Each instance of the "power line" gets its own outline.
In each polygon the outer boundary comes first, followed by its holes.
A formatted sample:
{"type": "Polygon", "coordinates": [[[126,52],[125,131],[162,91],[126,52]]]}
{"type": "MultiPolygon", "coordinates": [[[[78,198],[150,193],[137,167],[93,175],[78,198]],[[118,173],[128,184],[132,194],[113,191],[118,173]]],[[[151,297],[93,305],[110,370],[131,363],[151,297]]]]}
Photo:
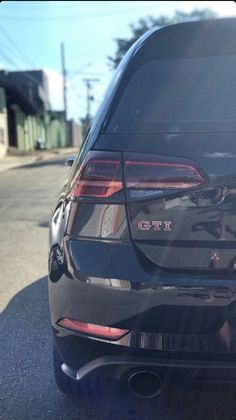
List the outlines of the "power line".
{"type": "Polygon", "coordinates": [[[39,80],[34,77],[26,71],[24,70],[13,60],[12,59],[5,51],[0,50],[0,54],[6,61],[6,62],[12,66],[17,70],[23,72],[27,78],[35,83],[40,84],[39,80]]]}
{"type": "MultiPolygon", "coordinates": [[[[15,1],[15,6],[19,3],[19,8],[16,7],[14,9],[17,11],[23,11],[27,10],[32,11],[39,6],[41,7],[42,5],[48,7],[49,7],[49,9],[55,8],[55,1],[53,0],[34,0],[30,2],[29,0],[19,2],[16,0],[15,1]]],[[[68,11],[68,7],[75,6],[77,7],[86,6],[87,8],[88,4],[91,6],[98,4],[97,0],[91,1],[87,1],[87,0],[83,1],[79,0],[75,0],[69,1],[67,0],[63,2],[57,2],[57,8],[63,9],[63,7],[66,7],[68,11]]]]}
{"type": "Polygon", "coordinates": [[[0,50],[0,53],[5,60],[6,60],[8,64],[13,65],[13,67],[17,68],[19,66],[6,54],[5,50],[4,52],[0,50]]]}
{"type": "MultiPolygon", "coordinates": [[[[16,69],[20,71],[24,71],[25,74],[28,79],[39,84],[39,81],[34,77],[26,71],[22,70],[22,69],[16,62],[12,60],[12,58],[8,56],[8,55],[4,50],[4,53],[1,49],[1,54],[7,62],[11,65],[16,69]]],[[[2,27],[0,24],[0,31],[2,31],[2,32],[11,45],[18,53],[19,54],[24,57],[24,58],[30,65],[31,66],[35,67],[33,63],[31,61],[25,54],[15,43],[10,37],[7,33],[2,27]]]]}
{"type": "Polygon", "coordinates": [[[8,41],[12,46],[24,59],[30,66],[35,67],[34,64],[18,46],[11,38],[3,28],[0,24],[0,30],[6,38],[8,41]]]}
{"type": "MultiPolygon", "coordinates": [[[[57,16],[27,16],[23,17],[15,16],[1,16],[1,19],[10,20],[24,21],[29,20],[33,21],[42,20],[52,21],[63,20],[77,20],[95,18],[100,18],[113,16],[123,14],[134,12],[134,8],[130,9],[124,9],[106,13],[86,14],[79,15],[57,16]]],[[[158,3],[151,6],[146,6],[145,8],[135,9],[135,12],[140,12],[155,8],[158,6],[162,5],[169,6],[175,4],[176,6],[176,2],[169,2],[171,3],[163,2],[158,2],[158,3]]]]}
{"type": "Polygon", "coordinates": [[[86,96],[81,94],[82,93],[78,93],[78,86],[76,86],[70,82],[68,86],[68,91],[73,94],[77,97],[83,98],[86,96]]]}

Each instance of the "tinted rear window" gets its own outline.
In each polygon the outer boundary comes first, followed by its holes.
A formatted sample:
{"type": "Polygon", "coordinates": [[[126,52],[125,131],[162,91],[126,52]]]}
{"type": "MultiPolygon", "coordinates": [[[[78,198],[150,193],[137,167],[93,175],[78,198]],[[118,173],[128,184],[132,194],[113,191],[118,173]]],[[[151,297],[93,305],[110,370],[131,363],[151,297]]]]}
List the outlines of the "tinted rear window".
{"type": "Polygon", "coordinates": [[[223,131],[236,131],[236,78],[235,74],[236,64],[236,55],[223,55],[219,56],[160,59],[151,60],[141,65],[129,80],[118,103],[106,131],[112,133],[167,132],[176,133],[180,132],[223,131]]]}

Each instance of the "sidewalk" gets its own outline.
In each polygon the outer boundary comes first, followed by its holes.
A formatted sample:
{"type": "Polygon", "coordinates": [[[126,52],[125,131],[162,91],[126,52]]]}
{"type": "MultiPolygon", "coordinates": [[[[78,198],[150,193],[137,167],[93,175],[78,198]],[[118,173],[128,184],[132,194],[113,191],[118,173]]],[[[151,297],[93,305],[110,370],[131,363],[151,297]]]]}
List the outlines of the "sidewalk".
{"type": "Polygon", "coordinates": [[[67,156],[77,155],[78,151],[78,148],[60,148],[62,149],[40,150],[36,150],[31,153],[21,153],[18,151],[13,151],[15,152],[10,151],[5,157],[0,158],[0,172],[14,168],[38,162],[44,160],[55,159],[61,156],[65,156],[65,161],[67,156]]]}

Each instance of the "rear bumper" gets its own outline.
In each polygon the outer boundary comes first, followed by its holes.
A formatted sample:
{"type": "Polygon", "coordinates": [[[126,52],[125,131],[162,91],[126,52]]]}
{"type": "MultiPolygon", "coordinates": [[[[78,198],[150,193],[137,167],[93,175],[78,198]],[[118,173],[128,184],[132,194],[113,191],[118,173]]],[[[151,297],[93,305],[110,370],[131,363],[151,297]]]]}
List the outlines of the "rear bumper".
{"type": "Polygon", "coordinates": [[[49,275],[49,290],[50,310],[55,342],[67,370],[71,368],[71,375],[80,377],[93,371],[106,372],[113,376],[118,372],[125,372],[136,364],[148,364],[155,368],[194,369],[226,370],[226,379],[236,363],[236,280],[215,279],[179,278],[173,275],[159,276],[144,265],[146,261],[140,261],[131,244],[115,244],[90,241],[82,240],[65,243],[64,261],[51,261],[49,275]],[[110,341],[81,334],[58,327],[57,322],[63,318],[70,318],[79,321],[129,330],[128,334],[116,341],[110,341]]]}
{"type": "Polygon", "coordinates": [[[105,375],[124,382],[128,380],[128,376],[135,370],[145,370],[157,372],[168,382],[183,382],[187,375],[194,378],[197,382],[228,383],[236,383],[236,364],[232,362],[218,362],[186,360],[182,360],[166,359],[167,360],[144,359],[140,357],[109,356],[105,356],[96,359],[86,364],[78,369],[72,369],[64,362],[61,367],[62,371],[69,377],[76,381],[80,381],[92,374],[105,375]]]}

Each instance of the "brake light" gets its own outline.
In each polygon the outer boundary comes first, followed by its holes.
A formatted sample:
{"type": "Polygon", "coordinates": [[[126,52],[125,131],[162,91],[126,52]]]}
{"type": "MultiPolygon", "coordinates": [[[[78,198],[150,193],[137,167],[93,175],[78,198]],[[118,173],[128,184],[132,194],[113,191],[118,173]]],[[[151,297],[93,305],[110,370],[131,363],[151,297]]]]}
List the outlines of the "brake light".
{"type": "Polygon", "coordinates": [[[71,195],[74,197],[92,197],[107,198],[123,189],[121,159],[121,154],[118,152],[102,152],[90,151],[76,179],[72,188],[71,195]]]}
{"type": "Polygon", "coordinates": [[[97,336],[102,338],[106,338],[112,340],[116,340],[120,338],[129,332],[128,330],[127,330],[116,328],[94,324],[83,322],[82,322],[67,318],[62,318],[58,323],[59,326],[72,330],[90,335],[97,336]]]}
{"type": "Polygon", "coordinates": [[[203,177],[195,167],[189,164],[158,161],[156,157],[154,162],[153,156],[148,156],[141,160],[132,159],[132,155],[125,158],[124,168],[125,178],[125,186],[129,189],[148,189],[152,190],[175,189],[186,189],[201,186],[204,182],[203,177]]]}
{"type": "Polygon", "coordinates": [[[131,153],[124,153],[123,161],[124,169],[124,184],[123,181],[121,152],[90,151],[81,167],[79,172],[74,181],[71,190],[71,196],[81,198],[108,198],[123,190],[123,184],[133,197],[141,197],[150,196],[162,190],[180,190],[199,187],[203,185],[205,181],[202,175],[194,164],[182,162],[180,158],[175,159],[161,156],[131,153]]]}

